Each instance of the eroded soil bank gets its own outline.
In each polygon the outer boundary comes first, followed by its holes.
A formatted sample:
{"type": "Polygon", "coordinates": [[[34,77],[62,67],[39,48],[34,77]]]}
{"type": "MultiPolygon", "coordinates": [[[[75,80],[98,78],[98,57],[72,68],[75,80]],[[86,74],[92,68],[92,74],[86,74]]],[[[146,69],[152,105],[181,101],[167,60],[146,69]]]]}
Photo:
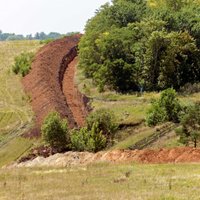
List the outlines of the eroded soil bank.
{"type": "Polygon", "coordinates": [[[57,40],[46,45],[37,53],[31,67],[32,68],[29,74],[22,80],[26,93],[31,97],[31,103],[33,111],[35,114],[35,123],[38,131],[45,117],[52,111],[56,111],[60,113],[63,118],[67,118],[70,128],[84,125],[84,120],[87,113],[87,98],[80,94],[75,85],[73,81],[74,73],[77,62],[77,46],[80,39],[81,35],[78,34],[73,36],[68,37],[57,40]]]}
{"type": "Polygon", "coordinates": [[[159,163],[200,163],[200,149],[198,149],[187,147],[182,147],[180,148],[166,149],[152,150],[148,149],[142,150],[119,150],[104,152],[93,153],[85,152],[67,152],[63,154],[56,154],[46,158],[42,157],[38,157],[32,160],[13,165],[10,167],[61,167],[81,165],[86,165],[92,163],[106,162],[117,163],[128,163],[132,162],[143,163],[152,163],[150,164],[159,163]]]}

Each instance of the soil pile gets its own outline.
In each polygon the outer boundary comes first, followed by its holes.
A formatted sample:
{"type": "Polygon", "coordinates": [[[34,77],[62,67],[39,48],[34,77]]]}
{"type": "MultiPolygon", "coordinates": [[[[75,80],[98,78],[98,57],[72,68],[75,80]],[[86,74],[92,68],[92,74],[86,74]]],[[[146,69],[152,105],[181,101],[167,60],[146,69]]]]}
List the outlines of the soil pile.
{"type": "MultiPolygon", "coordinates": [[[[76,35],[60,39],[52,42],[40,49],[40,50],[36,55],[34,60],[32,64],[32,68],[30,72],[23,80],[23,84],[26,92],[31,98],[31,102],[32,108],[35,114],[36,118],[35,117],[36,127],[39,129],[44,119],[50,111],[56,111],[60,113],[62,117],[68,119],[69,127],[72,128],[77,126],[81,126],[84,122],[84,118],[87,114],[87,102],[84,98],[82,94],[79,94],[78,90],[74,90],[71,88],[75,87],[73,82],[73,71],[77,60],[73,61],[77,55],[77,46],[81,36],[80,33],[76,35]],[[69,105],[67,100],[69,93],[67,97],[64,95],[67,93],[74,92],[76,93],[70,95],[73,96],[78,104],[71,104],[69,105]],[[77,112],[73,112],[73,106],[81,110],[77,112]],[[65,94],[63,91],[63,84],[64,82],[65,94]],[[68,87],[70,88],[70,92],[66,92],[68,87]],[[70,70],[65,71],[70,65],[70,70]],[[68,75],[68,73],[72,75],[68,75]]],[[[36,134],[36,130],[34,134],[36,134]]]]}
{"type": "Polygon", "coordinates": [[[142,150],[119,150],[104,152],[99,152],[95,154],[87,152],[67,152],[63,154],[56,154],[46,158],[42,157],[38,157],[30,161],[24,162],[17,164],[12,165],[12,167],[41,167],[45,166],[50,167],[62,167],[78,165],[86,165],[92,163],[104,162],[119,163],[135,162],[142,163],[190,163],[188,162],[196,163],[200,162],[200,149],[198,149],[187,147],[183,147],[181,148],[166,149],[152,150],[148,149],[142,150]]]}

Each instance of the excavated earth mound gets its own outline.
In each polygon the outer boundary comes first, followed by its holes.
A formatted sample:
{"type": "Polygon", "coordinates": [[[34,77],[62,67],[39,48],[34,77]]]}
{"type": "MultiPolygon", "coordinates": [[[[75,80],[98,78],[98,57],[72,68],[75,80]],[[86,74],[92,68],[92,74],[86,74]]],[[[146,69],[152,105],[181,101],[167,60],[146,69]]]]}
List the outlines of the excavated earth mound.
{"type": "Polygon", "coordinates": [[[75,86],[73,79],[74,74],[74,70],[76,63],[77,50],[77,46],[81,36],[80,34],[60,39],[50,43],[42,48],[40,50],[36,55],[31,67],[31,71],[22,81],[26,92],[31,98],[31,105],[36,117],[35,119],[36,129],[31,132],[36,135],[44,119],[50,111],[56,111],[60,113],[63,118],[67,118],[70,128],[83,125],[85,117],[88,111],[87,106],[88,101],[86,97],[79,93],[75,86]],[[75,103],[72,104],[70,100],[72,95],[75,103]],[[68,87],[70,88],[70,93],[66,92],[68,87]],[[65,71],[70,65],[70,70],[65,71]],[[65,89],[65,93],[63,92],[63,88],[65,89]],[[66,93],[69,96],[65,96],[66,93]]]}
{"type": "Polygon", "coordinates": [[[56,154],[46,158],[42,157],[38,157],[32,160],[12,165],[11,167],[44,167],[42,166],[49,167],[62,167],[78,165],[86,165],[92,163],[104,162],[119,163],[128,163],[132,162],[143,163],[200,163],[200,149],[198,149],[187,147],[183,147],[181,148],[166,149],[152,150],[148,149],[142,150],[119,150],[104,152],[99,152],[95,154],[87,152],[68,152],[64,154],[56,154]]]}

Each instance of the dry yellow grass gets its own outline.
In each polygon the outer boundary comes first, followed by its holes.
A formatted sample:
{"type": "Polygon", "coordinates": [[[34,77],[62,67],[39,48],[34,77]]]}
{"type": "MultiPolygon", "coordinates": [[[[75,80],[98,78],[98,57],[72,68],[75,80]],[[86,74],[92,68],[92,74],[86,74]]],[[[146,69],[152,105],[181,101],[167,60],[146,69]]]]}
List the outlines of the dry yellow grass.
{"type": "Polygon", "coordinates": [[[24,93],[21,82],[21,77],[16,75],[12,73],[11,67],[14,63],[14,58],[22,52],[31,51],[35,52],[41,46],[38,41],[7,41],[5,42],[0,42],[0,167],[5,164],[16,159],[31,145],[29,142],[19,138],[20,134],[29,128],[32,122],[33,114],[30,106],[28,97],[24,93]]]}
{"type": "Polygon", "coordinates": [[[85,166],[72,168],[52,169],[24,169],[2,170],[0,172],[0,200],[9,200],[13,199],[18,200],[72,200],[78,199],[85,200],[100,200],[104,199],[109,200],[113,199],[116,200],[189,200],[187,199],[195,200],[199,199],[200,193],[200,166],[196,164],[182,164],[176,165],[172,164],[158,165],[141,165],[132,163],[134,164],[120,164],[116,165],[110,164],[98,164],[91,166],[85,166]]]}

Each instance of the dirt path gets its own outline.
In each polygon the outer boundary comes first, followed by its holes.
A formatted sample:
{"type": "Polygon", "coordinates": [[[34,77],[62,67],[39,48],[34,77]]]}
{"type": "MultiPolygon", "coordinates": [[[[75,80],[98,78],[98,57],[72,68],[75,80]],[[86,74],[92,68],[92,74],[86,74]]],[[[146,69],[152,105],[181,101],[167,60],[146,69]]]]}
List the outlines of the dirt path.
{"type": "Polygon", "coordinates": [[[63,92],[66,98],[67,103],[69,106],[72,112],[74,119],[79,127],[83,126],[85,122],[85,119],[87,115],[88,111],[86,107],[87,107],[87,103],[88,101],[86,97],[80,93],[75,83],[74,79],[76,68],[76,66],[78,62],[78,58],[76,57],[68,66],[65,72],[63,82],[63,92]]]}

